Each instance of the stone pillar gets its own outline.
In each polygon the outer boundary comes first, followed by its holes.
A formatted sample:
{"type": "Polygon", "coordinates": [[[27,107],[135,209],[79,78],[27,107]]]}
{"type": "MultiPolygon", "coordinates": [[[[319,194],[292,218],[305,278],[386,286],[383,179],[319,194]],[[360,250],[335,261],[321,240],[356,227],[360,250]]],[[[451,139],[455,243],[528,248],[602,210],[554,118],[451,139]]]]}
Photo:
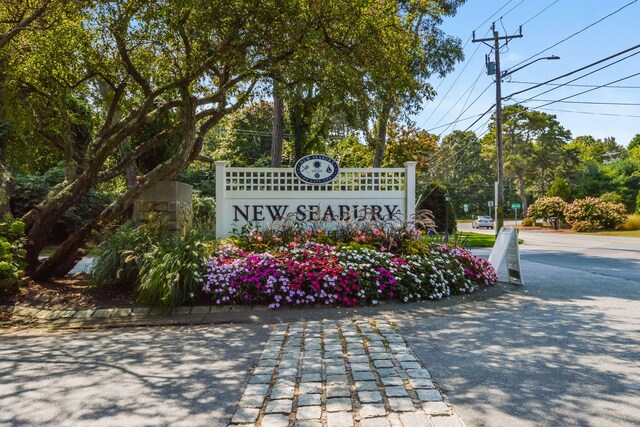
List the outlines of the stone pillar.
{"type": "Polygon", "coordinates": [[[134,202],[133,215],[133,219],[137,221],[144,222],[152,220],[158,220],[164,229],[174,232],[179,232],[184,234],[191,228],[192,222],[192,186],[188,184],[175,181],[159,181],[153,185],[142,194],[139,199],[134,202]]]}

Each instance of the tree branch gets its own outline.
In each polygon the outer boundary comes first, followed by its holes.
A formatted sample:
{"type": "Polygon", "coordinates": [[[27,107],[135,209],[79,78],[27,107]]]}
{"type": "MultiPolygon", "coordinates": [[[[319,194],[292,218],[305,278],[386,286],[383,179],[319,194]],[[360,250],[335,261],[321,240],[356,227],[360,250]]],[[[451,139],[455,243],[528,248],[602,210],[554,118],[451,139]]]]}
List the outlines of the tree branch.
{"type": "Polygon", "coordinates": [[[126,45],[124,41],[116,31],[114,31],[113,34],[116,44],[118,51],[128,73],[138,84],[142,89],[146,97],[149,97],[151,94],[151,90],[149,82],[143,77],[133,64],[127,50],[126,45]]]}
{"type": "Polygon", "coordinates": [[[42,16],[45,12],[51,0],[45,0],[42,6],[37,9],[30,15],[24,18],[7,33],[0,38],[0,50],[13,39],[17,34],[26,29],[27,29],[30,24],[42,16]]]}

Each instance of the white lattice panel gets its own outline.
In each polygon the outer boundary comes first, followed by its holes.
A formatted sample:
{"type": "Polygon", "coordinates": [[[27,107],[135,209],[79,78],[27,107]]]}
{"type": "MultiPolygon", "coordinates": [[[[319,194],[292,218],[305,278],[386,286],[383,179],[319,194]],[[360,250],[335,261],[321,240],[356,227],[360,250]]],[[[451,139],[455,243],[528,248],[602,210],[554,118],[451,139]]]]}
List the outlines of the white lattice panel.
{"type": "Polygon", "coordinates": [[[225,161],[216,162],[216,233],[219,238],[227,237],[234,228],[239,228],[248,222],[264,227],[285,216],[293,216],[296,220],[304,222],[322,221],[329,222],[370,217],[375,218],[397,217],[408,219],[413,215],[415,200],[415,162],[407,162],[403,168],[353,169],[341,169],[335,180],[327,184],[313,184],[305,183],[295,176],[293,169],[283,168],[228,168],[225,161]]]}
{"type": "Polygon", "coordinates": [[[305,183],[295,176],[293,170],[265,168],[261,169],[251,168],[226,168],[225,190],[232,192],[265,192],[278,191],[297,192],[320,191],[372,191],[381,192],[402,191],[406,190],[406,169],[363,170],[359,169],[343,169],[335,180],[330,183],[321,185],[305,183]]]}

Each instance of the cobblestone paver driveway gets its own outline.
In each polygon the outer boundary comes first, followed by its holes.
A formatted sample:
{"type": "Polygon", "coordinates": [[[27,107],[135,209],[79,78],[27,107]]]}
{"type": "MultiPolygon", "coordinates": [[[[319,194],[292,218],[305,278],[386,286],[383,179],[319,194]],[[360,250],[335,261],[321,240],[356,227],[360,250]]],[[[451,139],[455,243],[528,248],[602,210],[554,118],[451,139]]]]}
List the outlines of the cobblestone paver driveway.
{"type": "Polygon", "coordinates": [[[349,320],[293,323],[276,326],[267,342],[231,421],[231,425],[255,425],[263,427],[290,426],[346,427],[394,426],[415,427],[423,426],[444,427],[463,427],[462,423],[445,402],[432,381],[429,373],[411,351],[389,321],[380,316],[373,318],[358,318],[349,320]]]}

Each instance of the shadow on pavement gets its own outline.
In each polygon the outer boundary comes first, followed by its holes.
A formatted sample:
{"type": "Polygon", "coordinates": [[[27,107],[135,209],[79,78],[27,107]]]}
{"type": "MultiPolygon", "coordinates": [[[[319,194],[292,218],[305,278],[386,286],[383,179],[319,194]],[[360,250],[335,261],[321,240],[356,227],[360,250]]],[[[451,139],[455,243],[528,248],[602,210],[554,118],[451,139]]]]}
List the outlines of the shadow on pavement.
{"type": "Polygon", "coordinates": [[[226,426],[229,421],[268,330],[257,326],[252,327],[228,325],[223,327],[133,329],[96,332],[3,336],[0,351],[0,425],[54,425],[58,426],[123,425],[187,425],[226,426]]]}
{"type": "MultiPolygon", "coordinates": [[[[523,261],[526,286],[492,301],[485,301],[472,305],[450,307],[439,312],[419,309],[395,312],[395,318],[401,332],[441,384],[464,421],[470,426],[598,425],[607,426],[640,426],[640,286],[636,283],[593,274],[549,266],[546,270],[539,265],[529,262],[536,258],[529,255],[523,261]]],[[[596,261],[583,257],[584,264],[596,261]]]]}

